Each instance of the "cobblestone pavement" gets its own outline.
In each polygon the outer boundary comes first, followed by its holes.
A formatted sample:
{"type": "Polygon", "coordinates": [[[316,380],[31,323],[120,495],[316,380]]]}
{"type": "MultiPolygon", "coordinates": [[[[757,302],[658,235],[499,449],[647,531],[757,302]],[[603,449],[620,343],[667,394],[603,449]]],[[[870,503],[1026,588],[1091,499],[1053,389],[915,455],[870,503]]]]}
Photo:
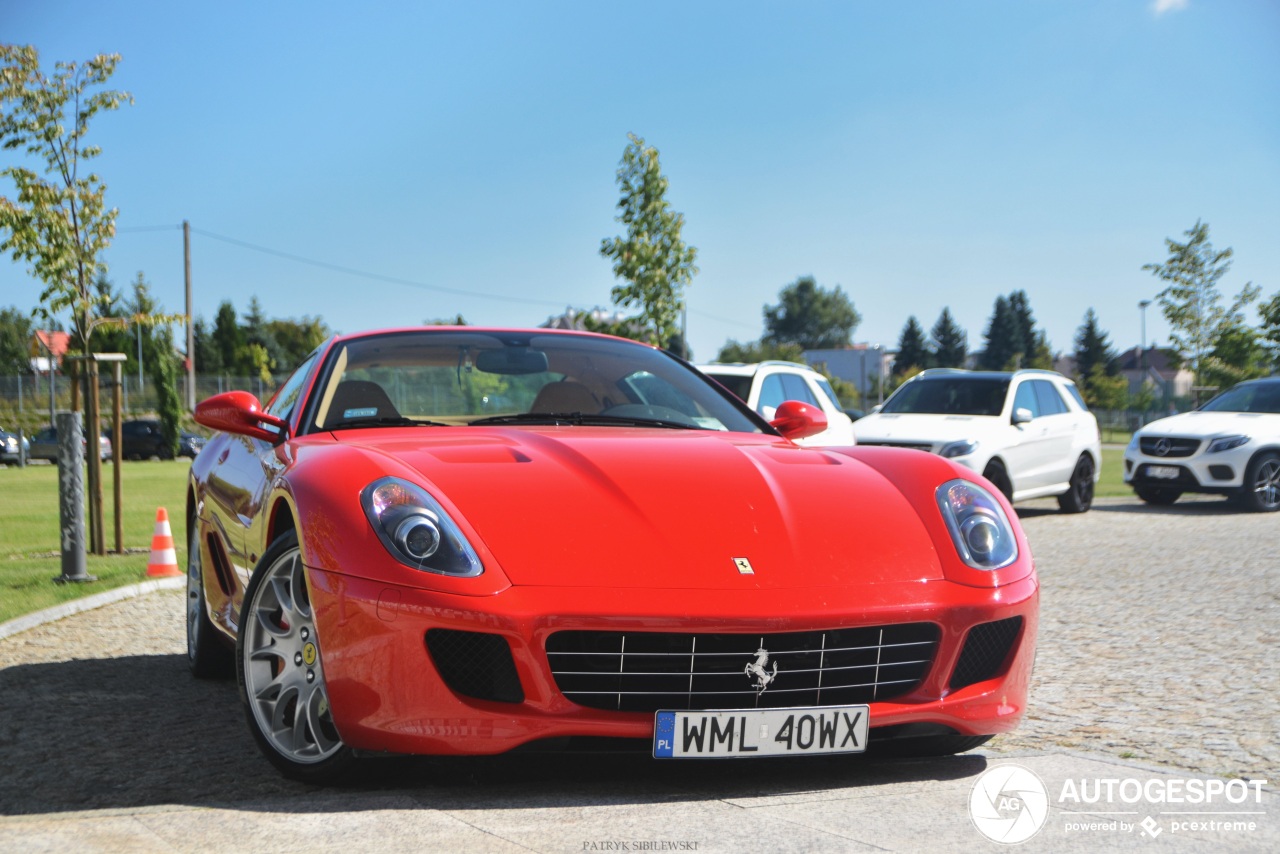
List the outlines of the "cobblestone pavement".
{"type": "Polygon", "coordinates": [[[1042,587],[1040,635],[1029,716],[1020,729],[993,742],[997,750],[1042,747],[1047,743],[1161,764],[1205,774],[1280,779],[1280,519],[1274,514],[1245,514],[1223,499],[1186,497],[1168,508],[1149,507],[1130,499],[1103,499],[1086,515],[1059,515],[1051,502],[1032,502],[1018,508],[1034,552],[1042,587]]]}
{"type": "MultiPolygon", "coordinates": [[[[1185,500],[1168,509],[1149,508],[1124,499],[1110,499],[1083,516],[1060,515],[1050,502],[1019,506],[1042,579],[1042,619],[1030,715],[1019,731],[998,738],[979,753],[995,759],[1066,748],[1208,775],[1280,779],[1280,609],[1276,562],[1280,517],[1240,513],[1220,499],[1185,500]]],[[[185,668],[182,593],[169,590],[129,600],[0,639],[0,815],[209,803],[314,793],[314,789],[285,781],[260,757],[242,718],[234,683],[193,681],[185,668]]],[[[970,775],[982,764],[978,755],[935,762],[924,776],[970,775]]],[[[484,778],[486,764],[457,765],[427,765],[464,778],[484,778]]],[[[600,780],[615,778],[617,767],[599,770],[600,780]]],[[[652,773],[628,764],[637,777],[652,773]]]]}

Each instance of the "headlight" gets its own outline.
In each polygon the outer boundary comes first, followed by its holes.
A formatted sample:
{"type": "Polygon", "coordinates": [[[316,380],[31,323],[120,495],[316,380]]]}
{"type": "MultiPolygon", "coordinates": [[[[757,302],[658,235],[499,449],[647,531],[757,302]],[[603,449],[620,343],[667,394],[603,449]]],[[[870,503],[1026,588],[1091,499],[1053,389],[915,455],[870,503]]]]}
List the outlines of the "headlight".
{"type": "Polygon", "coordinates": [[[1250,441],[1250,437],[1246,435],[1232,435],[1214,439],[1208,446],[1206,453],[1215,453],[1230,450],[1242,446],[1250,441]]]}
{"type": "Polygon", "coordinates": [[[1132,436],[1126,450],[1133,451],[1138,450],[1140,442],[1140,435],[1136,431],[1132,436]]]}
{"type": "Polygon", "coordinates": [[[987,490],[968,480],[958,479],[943,484],[936,490],[936,498],[959,556],[970,567],[981,570],[995,570],[1013,563],[1018,557],[1017,541],[1011,525],[1000,504],[987,490]]]}
{"type": "Polygon", "coordinates": [[[966,456],[974,452],[978,446],[978,442],[973,440],[963,440],[949,443],[943,447],[939,453],[943,458],[953,458],[966,456]]]}
{"type": "Polygon", "coordinates": [[[481,575],[483,566],[474,550],[437,501],[418,485],[401,479],[388,477],[369,484],[361,493],[361,502],[367,517],[384,546],[397,560],[414,569],[448,575],[467,577],[481,575]]]}

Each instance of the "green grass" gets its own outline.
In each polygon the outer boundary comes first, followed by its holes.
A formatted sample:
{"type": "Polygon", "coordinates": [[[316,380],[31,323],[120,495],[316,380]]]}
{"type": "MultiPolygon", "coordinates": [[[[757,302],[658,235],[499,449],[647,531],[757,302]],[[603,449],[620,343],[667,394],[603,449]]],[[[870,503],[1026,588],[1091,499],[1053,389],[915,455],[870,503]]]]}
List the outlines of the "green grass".
{"type": "Polygon", "coordinates": [[[1095,496],[1100,497],[1130,497],[1134,495],[1132,488],[1123,482],[1123,448],[1102,448],[1102,466],[1101,477],[1095,488],[1095,496]]]}
{"type": "Polygon", "coordinates": [[[113,464],[105,463],[103,469],[104,524],[107,556],[88,556],[86,570],[99,579],[91,583],[58,584],[52,580],[62,573],[60,553],[57,466],[33,464],[24,469],[0,467],[0,623],[67,601],[145,580],[157,509],[163,506],[168,511],[180,567],[185,567],[185,487],[190,461],[122,462],[122,509],[123,547],[136,553],[110,554],[115,545],[113,464]]]}

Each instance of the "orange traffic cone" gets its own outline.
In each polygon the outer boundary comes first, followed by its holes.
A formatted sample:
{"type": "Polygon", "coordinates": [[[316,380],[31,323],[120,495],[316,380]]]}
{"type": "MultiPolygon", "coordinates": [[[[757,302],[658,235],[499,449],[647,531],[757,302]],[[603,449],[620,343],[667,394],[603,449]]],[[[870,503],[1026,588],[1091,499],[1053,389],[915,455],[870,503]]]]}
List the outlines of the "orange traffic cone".
{"type": "Polygon", "coordinates": [[[157,512],[157,516],[153,536],[150,557],[146,572],[147,577],[164,577],[179,576],[183,574],[178,568],[175,549],[167,513],[165,507],[160,507],[157,512]]]}

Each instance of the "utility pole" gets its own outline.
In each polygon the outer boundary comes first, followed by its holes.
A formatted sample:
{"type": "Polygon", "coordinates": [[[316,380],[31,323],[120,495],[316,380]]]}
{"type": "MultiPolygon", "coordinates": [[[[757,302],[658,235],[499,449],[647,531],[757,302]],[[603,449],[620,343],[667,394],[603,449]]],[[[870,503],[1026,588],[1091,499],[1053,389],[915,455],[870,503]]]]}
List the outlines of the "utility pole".
{"type": "Polygon", "coordinates": [[[183,220],[184,261],[186,341],[187,381],[187,405],[188,411],[194,412],[196,403],[192,293],[190,243],[190,232],[189,221],[183,220]]]}

